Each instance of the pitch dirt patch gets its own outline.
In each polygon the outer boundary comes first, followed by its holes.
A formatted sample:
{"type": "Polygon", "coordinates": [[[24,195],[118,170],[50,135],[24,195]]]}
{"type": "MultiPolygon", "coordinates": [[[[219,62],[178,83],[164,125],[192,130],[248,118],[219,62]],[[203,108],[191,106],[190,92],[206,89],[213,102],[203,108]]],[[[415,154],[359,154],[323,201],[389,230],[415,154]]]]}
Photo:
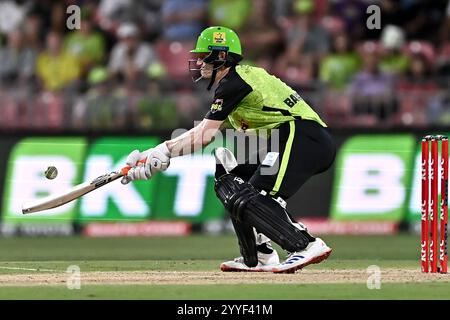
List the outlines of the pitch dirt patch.
{"type": "MultiPolygon", "coordinates": [[[[313,270],[301,270],[294,274],[248,273],[199,271],[179,272],[147,271],[107,272],[81,272],[81,284],[132,284],[159,285],[226,284],[311,284],[344,283],[365,283],[370,275],[365,269],[355,269],[335,270],[331,269],[313,270]]],[[[0,286],[31,286],[54,285],[65,285],[70,275],[66,273],[47,272],[47,273],[7,274],[0,275],[0,286]]],[[[411,283],[436,281],[443,282],[450,282],[450,274],[424,274],[415,269],[403,269],[383,268],[381,272],[381,282],[386,283],[411,283]]]]}

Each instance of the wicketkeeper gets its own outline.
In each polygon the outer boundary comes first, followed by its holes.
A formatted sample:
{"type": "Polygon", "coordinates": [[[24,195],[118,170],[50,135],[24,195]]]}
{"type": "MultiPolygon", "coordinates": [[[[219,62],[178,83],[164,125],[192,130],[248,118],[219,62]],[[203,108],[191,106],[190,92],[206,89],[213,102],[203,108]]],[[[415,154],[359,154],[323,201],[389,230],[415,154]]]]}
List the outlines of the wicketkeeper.
{"type": "Polygon", "coordinates": [[[243,164],[238,164],[233,154],[225,148],[218,148],[215,152],[217,163],[215,178],[215,189],[217,196],[229,212],[237,237],[242,256],[231,261],[223,262],[220,267],[222,271],[262,271],[291,273],[312,263],[318,263],[327,258],[332,251],[322,239],[313,237],[304,225],[295,221],[286,208],[286,202],[312,176],[328,169],[333,163],[335,156],[335,145],[324,123],[313,109],[290,87],[261,68],[238,64],[242,59],[241,43],[237,34],[226,27],[216,26],[205,29],[199,36],[195,49],[191,50],[197,59],[189,61],[189,68],[195,82],[201,79],[209,79],[208,91],[215,85],[215,94],[210,110],[199,124],[184,134],[143,152],[135,150],[127,157],[127,164],[134,167],[128,172],[127,181],[149,179],[158,171],[166,170],[172,157],[192,153],[209,144],[226,122],[235,129],[250,132],[261,129],[278,130],[278,150],[267,150],[267,156],[260,162],[248,161],[243,164]],[[278,254],[271,246],[271,239],[289,253],[285,261],[280,263],[278,254]],[[265,169],[275,168],[273,174],[267,174],[265,169]],[[138,161],[145,159],[144,163],[138,161]]]}

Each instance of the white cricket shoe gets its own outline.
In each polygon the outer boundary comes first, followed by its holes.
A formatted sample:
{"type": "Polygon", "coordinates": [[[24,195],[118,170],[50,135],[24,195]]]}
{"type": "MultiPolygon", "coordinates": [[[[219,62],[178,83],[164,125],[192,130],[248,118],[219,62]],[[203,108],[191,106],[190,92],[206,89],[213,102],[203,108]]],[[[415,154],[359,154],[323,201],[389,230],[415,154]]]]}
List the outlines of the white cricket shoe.
{"type": "Polygon", "coordinates": [[[310,264],[315,264],[319,263],[328,258],[332,251],[332,249],[328,247],[322,239],[316,237],[316,240],[308,245],[304,250],[297,252],[291,253],[284,262],[278,265],[271,270],[275,273],[293,273],[297,270],[301,269],[306,266],[310,264]]]}
{"type": "Polygon", "coordinates": [[[244,262],[243,257],[239,257],[234,259],[235,260],[223,262],[220,266],[221,271],[226,272],[272,272],[273,268],[279,264],[279,257],[277,252],[274,249],[273,252],[269,254],[265,254],[258,251],[258,265],[254,267],[248,267],[244,262]]]}

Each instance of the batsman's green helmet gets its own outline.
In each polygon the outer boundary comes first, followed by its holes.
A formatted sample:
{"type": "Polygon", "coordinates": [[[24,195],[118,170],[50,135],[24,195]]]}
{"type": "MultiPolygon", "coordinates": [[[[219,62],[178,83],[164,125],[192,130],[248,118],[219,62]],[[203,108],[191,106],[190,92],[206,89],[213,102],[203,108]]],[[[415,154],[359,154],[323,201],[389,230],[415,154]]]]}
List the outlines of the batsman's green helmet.
{"type": "Polygon", "coordinates": [[[202,31],[198,38],[195,49],[194,49],[189,52],[196,53],[205,53],[210,52],[213,50],[221,50],[233,53],[242,56],[241,44],[238,35],[232,30],[226,27],[220,26],[213,26],[209,27],[202,31]]]}

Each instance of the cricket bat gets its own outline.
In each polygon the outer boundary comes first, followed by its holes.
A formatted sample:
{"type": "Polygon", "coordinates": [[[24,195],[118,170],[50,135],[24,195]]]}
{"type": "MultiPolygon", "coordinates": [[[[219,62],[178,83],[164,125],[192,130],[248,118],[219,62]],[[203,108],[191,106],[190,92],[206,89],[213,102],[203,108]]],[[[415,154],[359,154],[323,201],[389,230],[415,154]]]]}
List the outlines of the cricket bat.
{"type": "MultiPolygon", "coordinates": [[[[122,177],[126,176],[131,167],[128,166],[123,168],[119,171],[114,171],[107,174],[102,175],[96,178],[90,182],[85,182],[81,184],[75,186],[69,190],[63,193],[55,195],[51,195],[28,203],[23,204],[22,209],[22,214],[28,214],[50,209],[58,207],[70,202],[88,193],[101,187],[122,177]]],[[[145,159],[139,162],[145,163],[145,159]]]]}

